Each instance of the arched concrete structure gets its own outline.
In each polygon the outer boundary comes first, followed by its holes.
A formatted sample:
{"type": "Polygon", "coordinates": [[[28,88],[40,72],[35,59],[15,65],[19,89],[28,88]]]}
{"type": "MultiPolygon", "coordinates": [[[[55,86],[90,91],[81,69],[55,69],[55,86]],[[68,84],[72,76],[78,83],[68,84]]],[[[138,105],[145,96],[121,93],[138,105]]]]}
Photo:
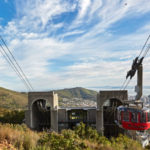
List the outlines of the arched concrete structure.
{"type": "Polygon", "coordinates": [[[43,99],[38,99],[32,102],[30,110],[31,110],[30,112],[31,118],[30,116],[31,127],[32,129],[36,129],[38,131],[42,131],[43,128],[45,128],[49,129],[51,126],[51,106],[49,102],[47,100],[43,99]],[[42,103],[44,107],[45,109],[46,107],[46,111],[42,112],[39,109],[38,104],[37,106],[38,101],[42,102],[42,103]],[[47,102],[50,106],[48,107],[46,106],[47,102]]]}
{"type": "Polygon", "coordinates": [[[28,109],[25,113],[25,118],[27,126],[31,128],[31,129],[35,127],[34,123],[32,122],[37,121],[32,112],[32,111],[36,111],[37,110],[32,110],[34,102],[35,102],[40,99],[40,100],[44,100],[49,102],[50,106],[50,115],[51,123],[51,127],[54,131],[58,132],[58,96],[56,93],[55,95],[53,91],[49,91],[51,92],[29,92],[28,95],[28,105],[29,111],[28,109]]]}
{"type": "Polygon", "coordinates": [[[104,121],[103,116],[103,106],[105,101],[109,99],[115,98],[121,101],[122,103],[124,100],[128,100],[128,95],[126,90],[122,91],[120,90],[118,91],[100,91],[97,96],[97,103],[96,118],[96,127],[97,131],[102,133],[103,135],[104,133],[104,126],[103,119],[104,121]]]}

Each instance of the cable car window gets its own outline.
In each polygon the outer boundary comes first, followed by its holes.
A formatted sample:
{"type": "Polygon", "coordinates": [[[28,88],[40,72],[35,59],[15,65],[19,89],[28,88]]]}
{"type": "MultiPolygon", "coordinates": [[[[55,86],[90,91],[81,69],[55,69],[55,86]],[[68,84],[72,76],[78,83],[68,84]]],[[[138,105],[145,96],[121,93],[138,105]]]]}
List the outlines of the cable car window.
{"type": "Polygon", "coordinates": [[[150,122],[150,113],[147,113],[148,118],[148,122],[150,122]]]}
{"type": "Polygon", "coordinates": [[[146,121],[146,113],[140,113],[140,123],[145,123],[146,121]]]}
{"type": "Polygon", "coordinates": [[[123,115],[123,121],[128,122],[129,122],[129,112],[125,112],[124,110],[123,115]]]}
{"type": "Polygon", "coordinates": [[[138,123],[138,113],[133,112],[132,114],[131,112],[131,122],[134,123],[138,123]]]}

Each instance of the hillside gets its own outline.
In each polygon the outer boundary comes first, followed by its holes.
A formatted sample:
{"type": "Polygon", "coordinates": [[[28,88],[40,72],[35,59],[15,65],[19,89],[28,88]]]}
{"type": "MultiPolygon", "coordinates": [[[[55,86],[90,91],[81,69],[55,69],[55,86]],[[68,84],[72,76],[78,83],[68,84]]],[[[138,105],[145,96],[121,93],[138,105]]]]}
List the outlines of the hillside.
{"type": "Polygon", "coordinates": [[[27,94],[23,94],[19,92],[17,92],[10,90],[0,87],[0,107],[7,108],[13,108],[11,109],[16,108],[25,108],[25,107],[27,104],[27,96],[28,96],[27,94]]]}
{"type": "MultiPolygon", "coordinates": [[[[23,93],[17,92],[0,87],[0,107],[12,109],[17,108],[25,108],[26,105],[27,107],[27,97],[28,97],[27,93],[23,93]]],[[[59,90],[55,90],[55,93],[58,93],[59,98],[59,102],[60,100],[61,102],[62,98],[80,98],[96,101],[96,97],[97,93],[96,91],[86,89],[79,87],[75,88],[65,89],[59,90]]]]}
{"type": "Polygon", "coordinates": [[[58,93],[59,99],[60,101],[61,99],[62,98],[76,98],[74,97],[79,98],[81,98],[91,100],[96,101],[97,92],[92,90],[87,89],[79,87],[75,87],[77,88],[73,88],[58,90],[56,90],[55,93],[58,93]]]}

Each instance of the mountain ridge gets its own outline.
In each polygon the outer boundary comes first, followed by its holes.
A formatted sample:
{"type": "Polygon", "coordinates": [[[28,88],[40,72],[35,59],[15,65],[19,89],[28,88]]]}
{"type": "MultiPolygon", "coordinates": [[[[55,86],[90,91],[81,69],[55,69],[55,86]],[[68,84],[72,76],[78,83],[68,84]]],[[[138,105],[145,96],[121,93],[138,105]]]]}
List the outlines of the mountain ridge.
{"type": "MultiPolygon", "coordinates": [[[[0,107],[4,108],[15,109],[20,108],[25,109],[27,108],[28,100],[28,94],[25,92],[20,92],[14,91],[1,87],[0,88],[0,107]]],[[[76,87],[74,88],[67,88],[59,90],[52,90],[56,93],[58,93],[59,99],[59,101],[62,101],[62,98],[69,98],[67,99],[76,98],[81,98],[90,100],[95,101],[96,101],[97,92],[93,90],[86,89],[81,87],[76,87]]]]}
{"type": "Polygon", "coordinates": [[[96,97],[98,92],[97,92],[93,90],[86,89],[81,87],[76,87],[74,88],[67,88],[60,90],[54,90],[55,93],[58,93],[59,99],[60,100],[63,98],[76,98],[74,97],[78,98],[81,98],[91,100],[96,101],[96,97]]]}

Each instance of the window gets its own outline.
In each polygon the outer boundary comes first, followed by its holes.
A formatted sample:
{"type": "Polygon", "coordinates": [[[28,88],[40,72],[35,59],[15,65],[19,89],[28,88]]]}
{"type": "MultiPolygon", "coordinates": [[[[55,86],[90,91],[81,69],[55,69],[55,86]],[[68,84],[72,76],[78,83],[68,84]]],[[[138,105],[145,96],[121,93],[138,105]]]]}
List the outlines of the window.
{"type": "Polygon", "coordinates": [[[123,112],[123,121],[128,122],[129,122],[129,112],[123,112]]]}
{"type": "Polygon", "coordinates": [[[138,113],[134,112],[132,113],[131,114],[131,122],[134,123],[138,123],[138,113]]]}
{"type": "Polygon", "coordinates": [[[150,122],[150,113],[147,113],[148,118],[148,122],[150,122]]]}
{"type": "Polygon", "coordinates": [[[140,113],[140,123],[145,123],[146,121],[146,113],[140,113]]]}
{"type": "Polygon", "coordinates": [[[72,120],[85,121],[87,120],[87,111],[81,110],[72,110],[68,111],[68,120],[72,120]]]}
{"type": "Polygon", "coordinates": [[[64,126],[64,124],[58,124],[58,126],[64,126]]]}

